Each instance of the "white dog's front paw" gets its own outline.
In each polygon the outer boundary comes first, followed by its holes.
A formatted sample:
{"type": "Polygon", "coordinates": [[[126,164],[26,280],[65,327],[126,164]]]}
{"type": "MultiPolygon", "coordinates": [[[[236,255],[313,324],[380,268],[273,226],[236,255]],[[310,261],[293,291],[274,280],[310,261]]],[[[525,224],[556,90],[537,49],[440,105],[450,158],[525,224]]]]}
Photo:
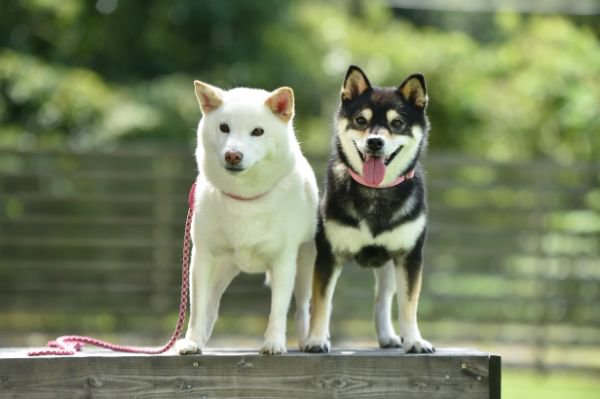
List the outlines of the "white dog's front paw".
{"type": "Polygon", "coordinates": [[[264,355],[278,355],[287,353],[285,339],[276,339],[274,340],[266,339],[263,344],[261,348],[260,353],[264,355]]]}
{"type": "Polygon", "coordinates": [[[402,341],[400,337],[394,334],[389,334],[391,335],[379,336],[378,341],[380,348],[386,349],[395,348],[400,348],[404,345],[402,345],[402,341]]]}
{"type": "Polygon", "coordinates": [[[410,339],[405,337],[403,341],[403,347],[406,353],[434,353],[435,349],[431,343],[421,338],[410,339]]]}
{"type": "Polygon", "coordinates": [[[177,341],[175,345],[175,349],[180,355],[195,354],[201,354],[201,350],[197,343],[189,338],[184,338],[177,341]]]}
{"type": "Polygon", "coordinates": [[[313,353],[326,353],[330,351],[330,343],[329,339],[325,338],[320,338],[312,336],[307,339],[303,349],[304,352],[313,353]]]}

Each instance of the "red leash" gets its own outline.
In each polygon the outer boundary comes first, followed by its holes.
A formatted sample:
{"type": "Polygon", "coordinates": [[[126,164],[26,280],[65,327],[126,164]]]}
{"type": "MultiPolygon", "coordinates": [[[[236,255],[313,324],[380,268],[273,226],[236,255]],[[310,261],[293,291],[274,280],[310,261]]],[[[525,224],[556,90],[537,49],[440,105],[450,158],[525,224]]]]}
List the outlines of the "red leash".
{"type": "Polygon", "coordinates": [[[29,356],[60,355],[73,355],[78,351],[86,344],[119,352],[137,353],[154,355],[163,353],[172,348],[179,337],[181,333],[186,316],[189,288],[189,275],[191,239],[190,232],[194,206],[195,182],[189,192],[189,206],[186,219],[183,246],[181,295],[178,320],[174,331],[168,342],[160,348],[149,348],[119,345],[93,338],[84,336],[62,336],[53,341],[48,342],[48,349],[27,352],[29,356]]]}

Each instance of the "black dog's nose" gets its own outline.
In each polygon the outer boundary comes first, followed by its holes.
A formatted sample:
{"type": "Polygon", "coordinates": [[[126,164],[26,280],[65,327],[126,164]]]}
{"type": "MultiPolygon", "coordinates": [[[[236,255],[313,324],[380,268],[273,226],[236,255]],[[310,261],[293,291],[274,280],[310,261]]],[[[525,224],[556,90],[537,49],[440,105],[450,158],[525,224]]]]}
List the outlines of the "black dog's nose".
{"type": "Polygon", "coordinates": [[[374,137],[373,138],[369,138],[367,141],[367,145],[370,151],[376,152],[380,150],[384,147],[384,140],[380,138],[374,137]]]}

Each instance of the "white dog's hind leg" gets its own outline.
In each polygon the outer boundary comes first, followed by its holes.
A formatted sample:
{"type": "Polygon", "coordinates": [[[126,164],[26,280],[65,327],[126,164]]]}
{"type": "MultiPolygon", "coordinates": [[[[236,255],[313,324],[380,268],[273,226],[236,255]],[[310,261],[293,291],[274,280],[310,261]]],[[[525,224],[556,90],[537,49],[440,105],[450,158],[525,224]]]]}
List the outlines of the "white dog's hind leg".
{"type": "Polygon", "coordinates": [[[393,263],[390,261],[382,267],[374,269],[375,283],[375,292],[374,315],[376,332],[380,348],[397,348],[401,347],[401,340],[395,332],[392,321],[392,305],[393,297],[396,291],[395,271],[393,263]]]}
{"type": "Polygon", "coordinates": [[[296,327],[299,348],[303,349],[307,337],[310,324],[310,316],[309,312],[312,289],[312,283],[316,253],[316,247],[314,241],[310,241],[302,244],[299,248],[297,262],[297,272],[295,285],[296,327]]]}
{"type": "Polygon", "coordinates": [[[271,269],[271,309],[267,328],[265,334],[265,339],[261,349],[261,354],[281,354],[286,353],[286,330],[287,314],[291,300],[293,290],[296,271],[296,263],[297,251],[285,251],[279,261],[276,261],[271,269]]]}

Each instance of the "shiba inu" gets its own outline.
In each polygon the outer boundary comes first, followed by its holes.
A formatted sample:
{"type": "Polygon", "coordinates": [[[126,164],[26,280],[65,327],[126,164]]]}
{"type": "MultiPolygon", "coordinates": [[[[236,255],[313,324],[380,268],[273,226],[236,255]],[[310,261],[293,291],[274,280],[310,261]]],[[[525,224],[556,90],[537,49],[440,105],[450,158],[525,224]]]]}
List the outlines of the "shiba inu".
{"type": "Polygon", "coordinates": [[[429,128],[426,110],[428,99],[424,77],[419,74],[410,75],[399,87],[383,88],[372,86],[364,72],[356,66],[350,66],[342,87],[340,108],[337,114],[332,153],[328,167],[324,194],[320,204],[319,223],[316,240],[317,254],[313,283],[310,332],[304,350],[308,352],[328,352],[330,348],[329,325],[332,298],[337,279],[345,262],[354,261],[364,268],[372,268],[375,276],[375,326],[380,348],[403,347],[406,352],[430,353],[435,351],[432,345],[421,336],[417,323],[417,307],[421,284],[423,259],[422,252],[425,241],[427,220],[424,176],[419,160],[426,146],[429,128]],[[396,334],[391,319],[392,299],[397,290],[400,336],[396,334]]]}
{"type": "Polygon", "coordinates": [[[296,315],[299,340],[302,345],[308,333],[310,286],[315,257],[314,237],[317,223],[318,192],[314,172],[302,154],[293,129],[294,101],[292,88],[282,87],[272,92],[256,89],[236,88],[229,91],[195,80],[195,92],[203,115],[197,129],[198,141],[196,156],[199,173],[196,183],[194,210],[191,233],[193,245],[190,276],[190,318],[185,338],[177,341],[176,350],[181,354],[201,352],[210,336],[216,320],[221,296],[234,277],[241,272],[254,273],[269,273],[272,296],[270,314],[261,353],[268,354],[286,353],[286,320],[296,277],[296,315]]]}

